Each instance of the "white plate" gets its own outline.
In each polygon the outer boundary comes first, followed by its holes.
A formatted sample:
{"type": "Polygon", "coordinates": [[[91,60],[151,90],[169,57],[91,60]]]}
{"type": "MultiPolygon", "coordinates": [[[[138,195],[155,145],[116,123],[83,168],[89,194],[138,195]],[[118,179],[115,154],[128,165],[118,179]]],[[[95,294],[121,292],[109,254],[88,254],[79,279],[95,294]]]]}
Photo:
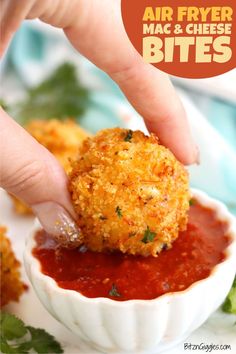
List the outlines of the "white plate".
{"type": "MultiPolygon", "coordinates": [[[[22,274],[23,278],[29,287],[29,289],[21,298],[19,303],[12,303],[6,306],[4,309],[18,316],[28,324],[45,329],[52,334],[59,340],[63,347],[65,354],[96,354],[98,353],[84,344],[74,335],[52,317],[43,307],[36,296],[26,276],[24,269],[22,269],[22,274]]],[[[194,345],[204,346],[209,345],[230,345],[232,350],[212,350],[212,353],[228,353],[226,352],[236,353],[236,316],[223,313],[220,309],[209,318],[207,322],[190,336],[185,342],[194,345]]],[[[22,262],[22,258],[26,236],[27,236],[33,224],[33,217],[23,217],[16,215],[12,209],[12,205],[10,200],[6,193],[0,189],[0,224],[8,227],[8,234],[12,242],[13,247],[18,259],[22,262]]],[[[192,351],[184,349],[184,343],[182,343],[170,351],[166,351],[165,354],[181,354],[192,351]]],[[[191,349],[196,353],[202,353],[207,351],[191,349]]]]}

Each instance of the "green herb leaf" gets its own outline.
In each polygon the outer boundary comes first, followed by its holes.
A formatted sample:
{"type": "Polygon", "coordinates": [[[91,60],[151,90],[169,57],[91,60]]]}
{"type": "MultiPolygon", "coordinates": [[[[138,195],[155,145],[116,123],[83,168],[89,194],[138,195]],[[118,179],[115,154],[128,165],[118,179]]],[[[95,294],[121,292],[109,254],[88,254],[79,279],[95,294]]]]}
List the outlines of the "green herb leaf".
{"type": "Polygon", "coordinates": [[[28,352],[22,351],[18,348],[20,347],[15,347],[8,344],[6,340],[2,337],[0,337],[0,351],[1,353],[12,354],[28,354],[28,352]]]}
{"type": "Polygon", "coordinates": [[[63,119],[70,117],[79,118],[85,111],[89,104],[89,92],[79,81],[75,66],[70,63],[65,63],[60,66],[45,80],[37,86],[28,89],[26,99],[22,102],[15,104],[15,113],[11,113],[23,124],[26,124],[29,120],[37,118],[44,119],[48,119],[52,118],[63,119]]]}
{"type": "Polygon", "coordinates": [[[142,240],[141,241],[146,244],[146,243],[153,242],[154,238],[155,238],[156,234],[155,232],[151,232],[150,228],[149,227],[148,225],[147,228],[144,234],[144,236],[142,240]]]}
{"type": "Polygon", "coordinates": [[[222,306],[223,311],[234,314],[236,314],[236,275],[231,289],[225,301],[222,306]]]}
{"type": "Polygon", "coordinates": [[[189,201],[189,205],[192,206],[195,204],[195,200],[194,199],[190,199],[189,201]]]}
{"type": "Polygon", "coordinates": [[[109,296],[118,297],[122,296],[121,295],[118,291],[116,286],[113,282],[111,290],[109,292],[109,296]]]}
{"type": "Polygon", "coordinates": [[[23,337],[27,332],[27,330],[25,327],[24,322],[19,319],[13,315],[8,314],[3,312],[1,312],[1,321],[0,319],[1,327],[0,325],[1,334],[6,340],[10,340],[23,337]]]}
{"type": "Polygon", "coordinates": [[[45,330],[41,329],[36,329],[30,326],[26,326],[31,335],[31,339],[30,344],[32,349],[33,349],[38,353],[63,353],[63,351],[59,343],[55,340],[53,336],[47,333],[45,330]]]}
{"type": "Polygon", "coordinates": [[[130,129],[124,139],[125,142],[131,142],[133,135],[133,131],[131,130],[130,129]]]}
{"type": "Polygon", "coordinates": [[[52,336],[42,329],[37,329],[30,326],[25,326],[23,322],[19,319],[13,315],[6,313],[0,312],[1,319],[0,334],[0,351],[3,353],[27,354],[31,352],[32,348],[36,353],[42,353],[46,354],[53,353],[64,353],[59,343],[52,336]]]}
{"type": "Polygon", "coordinates": [[[116,211],[117,214],[119,218],[123,218],[121,217],[123,216],[121,208],[118,206],[117,206],[115,211],[116,211]]]}

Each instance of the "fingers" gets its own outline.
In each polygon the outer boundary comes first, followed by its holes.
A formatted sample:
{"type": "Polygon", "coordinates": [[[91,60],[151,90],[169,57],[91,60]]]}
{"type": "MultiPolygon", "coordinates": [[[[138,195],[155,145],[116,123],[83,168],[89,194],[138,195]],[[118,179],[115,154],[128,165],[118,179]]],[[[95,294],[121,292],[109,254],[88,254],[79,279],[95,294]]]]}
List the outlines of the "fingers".
{"type": "Polygon", "coordinates": [[[149,131],[155,133],[159,138],[162,144],[168,147],[182,163],[187,164],[198,163],[198,150],[192,138],[184,109],[167,75],[150,65],[146,64],[138,58],[133,62],[132,66],[127,68],[123,71],[119,71],[111,74],[111,76],[118,84],[130,102],[144,119],[149,131]]]}
{"type": "Polygon", "coordinates": [[[136,51],[130,42],[125,31],[121,17],[120,0],[103,0],[103,2],[96,0],[88,0],[84,6],[87,6],[87,13],[84,8],[83,18],[80,18],[69,27],[65,29],[65,32],[72,43],[77,49],[96,65],[109,74],[116,82],[134,107],[144,119],[150,131],[156,133],[162,143],[171,149],[178,159],[185,164],[191,164],[197,162],[198,158],[198,151],[192,139],[184,110],[180,101],[167,75],[150,65],[145,63],[142,58],[136,51]]]}
{"type": "Polygon", "coordinates": [[[0,52],[0,56],[3,54],[8,44],[12,37],[19,27],[21,23],[24,19],[30,19],[39,18],[46,22],[54,26],[62,28],[68,26],[74,17],[77,16],[80,10],[79,6],[82,0],[55,0],[51,1],[45,0],[0,0],[0,8],[1,10],[0,15],[1,35],[0,52]],[[76,11],[73,10],[76,8],[76,11]]]}
{"type": "Polygon", "coordinates": [[[12,37],[17,30],[21,23],[26,17],[30,10],[35,0],[18,0],[14,1],[10,0],[0,0],[0,5],[1,9],[0,16],[1,31],[0,52],[1,57],[12,37]]]}
{"type": "Polygon", "coordinates": [[[84,55],[112,77],[117,83],[133,106],[143,117],[150,131],[156,133],[162,143],[171,149],[178,159],[187,165],[198,161],[198,151],[192,139],[189,129],[184,110],[167,76],[152,66],[144,63],[141,57],[134,49],[127,36],[122,22],[120,4],[120,0],[85,0],[56,0],[52,2],[31,0],[2,0],[4,8],[1,24],[4,29],[3,34],[3,48],[23,18],[28,17],[39,17],[44,21],[53,25],[64,28],[65,32],[72,43],[84,55]]]}
{"type": "Polygon", "coordinates": [[[15,122],[1,109],[0,112],[0,159],[1,163],[0,170],[0,186],[10,193],[22,200],[31,207],[42,223],[46,231],[61,237],[61,241],[66,242],[78,238],[79,233],[75,223],[72,218],[75,214],[70,201],[70,197],[67,188],[67,178],[65,173],[57,161],[52,154],[35,140],[22,128],[15,122]]]}

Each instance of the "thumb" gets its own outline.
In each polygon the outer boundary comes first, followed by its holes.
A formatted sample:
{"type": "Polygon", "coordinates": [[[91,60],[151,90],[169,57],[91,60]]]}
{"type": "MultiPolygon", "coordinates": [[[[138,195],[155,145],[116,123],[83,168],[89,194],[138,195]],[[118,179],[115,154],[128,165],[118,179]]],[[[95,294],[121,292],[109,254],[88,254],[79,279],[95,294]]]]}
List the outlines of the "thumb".
{"type": "Polygon", "coordinates": [[[67,177],[64,171],[55,158],[48,150],[41,145],[13,120],[1,109],[0,114],[0,186],[10,193],[23,200],[26,204],[30,206],[47,232],[53,234],[63,243],[67,243],[75,240],[79,241],[79,231],[73,219],[75,216],[73,208],[70,201],[70,197],[67,188],[67,177]]]}

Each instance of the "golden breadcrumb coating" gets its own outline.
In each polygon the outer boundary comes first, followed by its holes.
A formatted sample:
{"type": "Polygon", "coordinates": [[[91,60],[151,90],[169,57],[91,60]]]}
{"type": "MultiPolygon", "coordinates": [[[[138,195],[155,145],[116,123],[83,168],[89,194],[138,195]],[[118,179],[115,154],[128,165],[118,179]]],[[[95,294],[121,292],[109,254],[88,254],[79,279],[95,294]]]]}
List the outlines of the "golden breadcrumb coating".
{"type": "MultiPolygon", "coordinates": [[[[52,119],[50,120],[33,120],[28,123],[25,128],[37,141],[45,147],[55,156],[67,173],[68,173],[70,169],[70,165],[69,158],[75,158],[78,150],[79,144],[90,135],[84,130],[74,121],[70,119],[64,121],[60,121],[56,119],[52,119]]],[[[12,196],[15,211],[20,214],[32,214],[31,209],[16,197],[12,196]]]]}
{"type": "Polygon", "coordinates": [[[20,269],[20,262],[16,259],[12,249],[10,241],[6,235],[6,229],[7,228],[0,226],[0,276],[1,274],[0,281],[0,307],[5,305],[11,301],[18,301],[20,296],[26,288],[25,284],[21,281],[19,267],[20,269]]]}
{"type": "Polygon", "coordinates": [[[178,237],[178,233],[186,228],[190,197],[187,171],[168,149],[159,144],[156,135],[146,136],[141,132],[116,128],[101,131],[92,138],[87,138],[80,147],[77,160],[72,163],[72,171],[69,176],[69,188],[75,210],[78,216],[78,224],[81,229],[84,244],[92,251],[119,250],[125,253],[157,256],[163,249],[170,248],[173,241],[178,237]]]}
{"type": "Polygon", "coordinates": [[[64,168],[66,172],[69,172],[70,166],[69,158],[74,158],[77,154],[79,144],[90,135],[84,130],[74,121],[70,119],[64,121],[60,121],[56,119],[52,119],[50,120],[33,120],[25,127],[28,132],[41,144],[49,150],[58,160],[64,168]]]}

